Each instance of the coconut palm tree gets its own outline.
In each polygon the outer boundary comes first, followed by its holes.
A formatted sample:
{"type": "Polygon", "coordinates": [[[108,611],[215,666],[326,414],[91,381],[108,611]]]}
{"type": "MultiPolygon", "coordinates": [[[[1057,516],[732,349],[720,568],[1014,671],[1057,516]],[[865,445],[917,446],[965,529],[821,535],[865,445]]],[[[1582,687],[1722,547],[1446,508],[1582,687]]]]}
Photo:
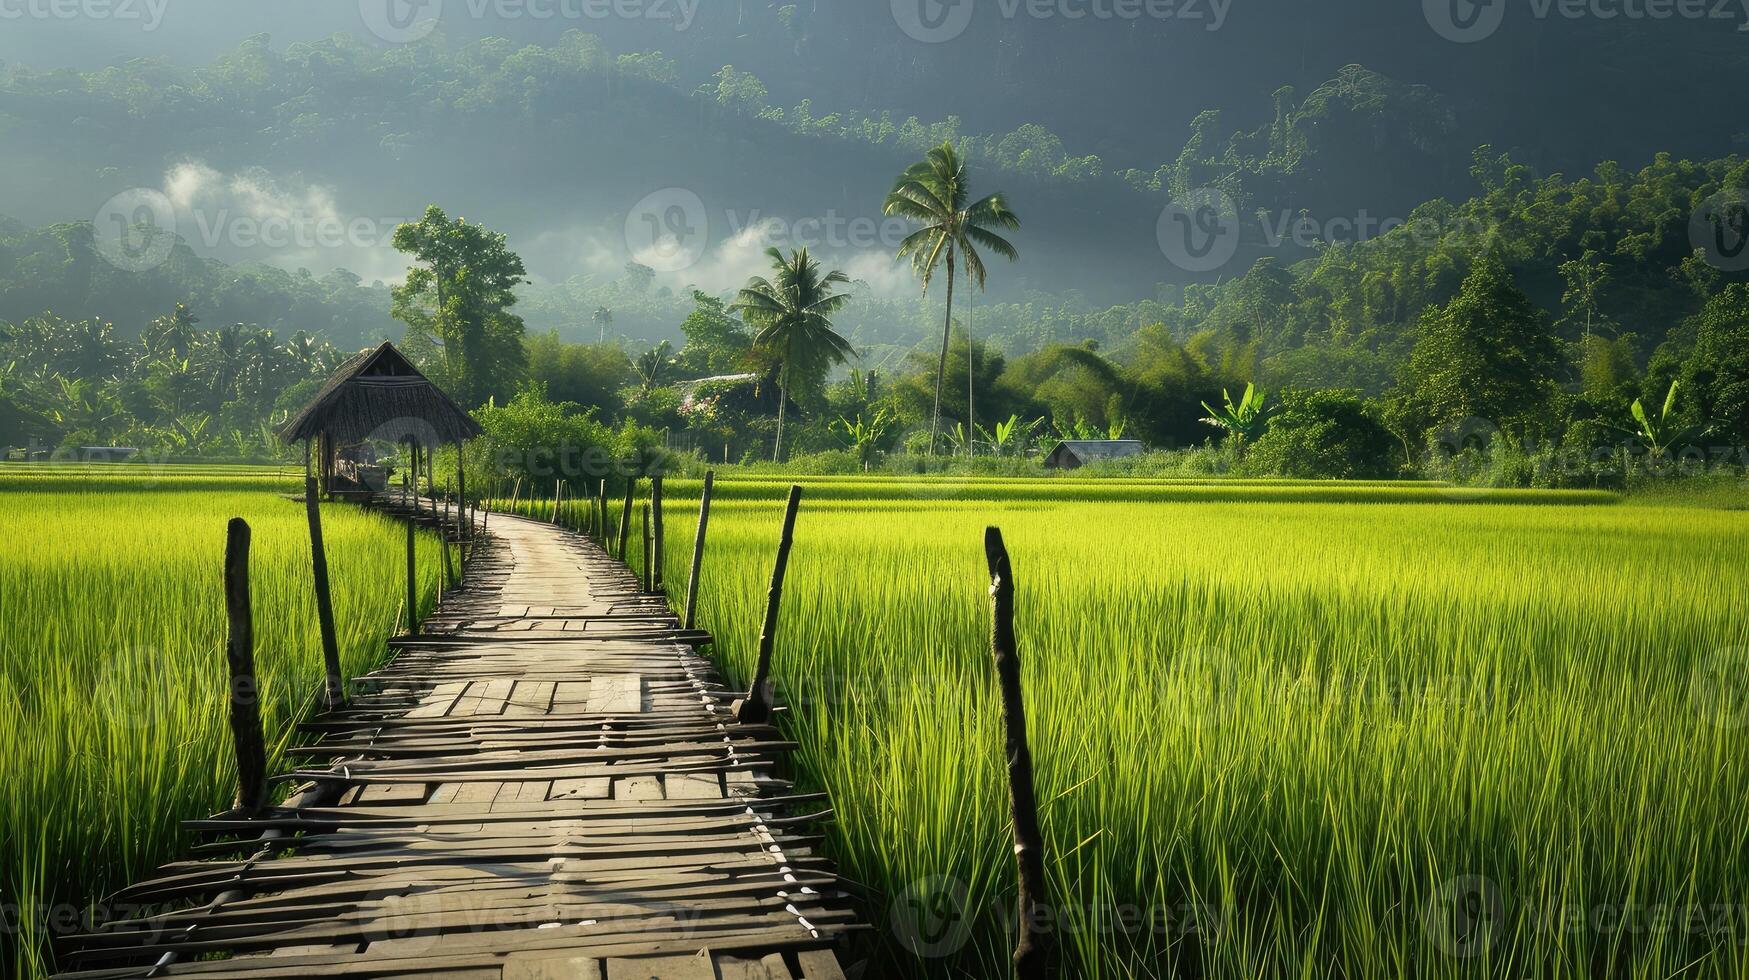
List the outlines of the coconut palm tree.
{"type": "Polygon", "coordinates": [[[794,251],[788,258],[776,247],[765,250],[773,262],[774,276],[770,279],[758,275],[749,280],[732,306],[755,331],[754,344],[774,355],[779,362],[779,405],[774,462],[781,462],[784,421],[795,365],[824,368],[844,362],[855,354],[851,344],[832,329],[830,318],[848,302],[849,294],[831,292],[831,287],[851,282],[841,270],[822,274],[821,265],[810,257],[806,248],[794,251]]]}
{"type": "MultiPolygon", "coordinates": [[[[947,312],[939,358],[931,430],[930,453],[934,453],[940,426],[942,389],[951,332],[956,265],[962,260],[968,279],[982,289],[987,275],[979,247],[1013,261],[1019,256],[1012,244],[990,229],[1016,229],[1021,223],[998,192],[971,204],[966,163],[949,141],[944,143],[902,174],[885,201],[884,213],[917,222],[923,226],[899,244],[898,258],[911,258],[926,294],[937,269],[945,265],[947,276],[947,312]]],[[[968,331],[968,350],[973,351],[968,331]]],[[[968,430],[975,420],[967,418],[968,430]]]]}

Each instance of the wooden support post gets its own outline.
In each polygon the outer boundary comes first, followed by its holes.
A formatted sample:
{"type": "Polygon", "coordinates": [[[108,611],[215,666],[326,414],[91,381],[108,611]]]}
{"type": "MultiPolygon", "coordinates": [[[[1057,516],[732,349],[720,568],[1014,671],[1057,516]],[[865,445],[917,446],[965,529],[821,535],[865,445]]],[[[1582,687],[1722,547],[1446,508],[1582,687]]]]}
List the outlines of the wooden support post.
{"type": "Polygon", "coordinates": [[[705,476],[695,537],[695,543],[685,601],[683,628],[690,631],[695,628],[697,603],[702,562],[714,483],[714,471],[707,471],[705,476]]]}
{"type": "Polygon", "coordinates": [[[314,585],[325,672],[324,691],[324,708],[332,712],[344,707],[345,699],[330,586],[329,570],[326,556],[317,480],[310,466],[310,446],[307,440],[305,446],[306,479],[305,483],[306,511],[311,544],[314,585]]]}
{"type": "Polygon", "coordinates": [[[519,516],[519,512],[520,496],[523,482],[521,477],[518,477],[515,482],[507,513],[515,516],[519,516]]]}
{"type": "Polygon", "coordinates": [[[608,547],[609,535],[608,507],[607,502],[607,478],[602,478],[599,483],[599,488],[596,502],[598,518],[598,538],[604,550],[608,547]]]}
{"type": "Polygon", "coordinates": [[[993,611],[991,643],[1003,709],[1007,766],[1015,853],[1019,883],[1018,900],[1019,933],[1013,958],[1017,980],[1044,980],[1052,942],[1045,913],[1048,899],[1044,869],[1044,843],[1038,817],[1031,757],[1027,737],[1020,664],[1014,628],[1015,586],[1010,560],[999,528],[986,529],[985,548],[990,576],[993,611]]]}
{"type": "Polygon", "coordinates": [[[650,511],[652,526],[652,541],[650,582],[649,589],[652,593],[665,593],[663,569],[665,550],[663,513],[663,478],[659,475],[652,477],[650,511]]]}
{"type": "Polygon", "coordinates": [[[624,562],[631,532],[631,524],[635,490],[637,480],[635,476],[630,476],[627,481],[625,495],[620,515],[617,545],[617,556],[619,561],[624,562]]]}
{"type": "MultiPolygon", "coordinates": [[[[406,596],[407,636],[416,635],[418,631],[417,608],[416,522],[416,513],[409,513],[407,520],[406,547],[406,596]]],[[[410,466],[403,471],[403,484],[408,497],[413,498],[416,492],[415,470],[417,466],[417,451],[409,440],[408,447],[410,466]]]]}
{"type": "Polygon", "coordinates": [[[643,565],[642,588],[646,594],[653,592],[653,584],[651,514],[649,504],[639,505],[642,526],[641,549],[643,565]]]}
{"type": "Polygon", "coordinates": [[[228,524],[224,571],[225,599],[229,631],[226,649],[229,675],[229,722],[235,746],[238,776],[237,809],[258,812],[267,802],[267,759],[260,715],[259,692],[256,675],[249,570],[251,533],[249,525],[242,518],[234,518],[228,524]]]}
{"type": "Polygon", "coordinates": [[[764,724],[769,720],[772,706],[770,673],[782,591],[793,539],[793,530],[802,493],[801,485],[791,485],[767,599],[767,605],[759,642],[757,663],[752,685],[746,697],[735,706],[738,721],[751,724],[764,724]]]}
{"type": "Polygon", "coordinates": [[[456,471],[457,481],[457,505],[458,539],[472,539],[473,529],[470,502],[466,491],[464,457],[464,444],[459,440],[456,445],[458,454],[456,471]]]}

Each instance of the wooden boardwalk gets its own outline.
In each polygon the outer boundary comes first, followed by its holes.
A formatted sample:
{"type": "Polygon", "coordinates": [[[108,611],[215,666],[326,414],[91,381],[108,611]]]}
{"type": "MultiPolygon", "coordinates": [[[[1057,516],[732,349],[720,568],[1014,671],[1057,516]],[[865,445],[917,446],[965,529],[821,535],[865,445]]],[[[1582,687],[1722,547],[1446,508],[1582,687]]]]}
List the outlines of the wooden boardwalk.
{"type": "Polygon", "coordinates": [[[629,570],[586,539],[545,524],[494,514],[465,582],[385,668],[369,676],[346,710],[311,723],[322,738],[301,750],[292,798],[254,819],[218,818],[193,825],[213,835],[195,860],[173,864],[116,897],[145,912],[72,941],[62,960],[77,978],[441,977],[450,980],[607,980],[843,977],[833,949],[854,923],[828,864],[816,855],[808,824],[826,816],[822,798],[798,796],[777,776],[777,759],[789,748],[775,728],[737,724],[719,678],[660,598],[643,594],[629,570]]]}

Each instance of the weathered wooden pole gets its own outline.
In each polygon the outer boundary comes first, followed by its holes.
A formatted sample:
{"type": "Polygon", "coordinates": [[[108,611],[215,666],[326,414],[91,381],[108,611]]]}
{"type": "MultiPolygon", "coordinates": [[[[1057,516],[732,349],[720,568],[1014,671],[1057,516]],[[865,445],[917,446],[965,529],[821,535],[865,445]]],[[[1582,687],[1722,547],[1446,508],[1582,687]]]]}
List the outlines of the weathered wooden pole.
{"type": "Polygon", "coordinates": [[[714,484],[714,471],[707,471],[704,481],[685,602],[683,628],[690,631],[695,627],[698,592],[710,507],[714,484]]]}
{"type": "Polygon", "coordinates": [[[260,716],[259,691],[256,675],[249,570],[251,529],[242,518],[234,518],[228,524],[224,572],[225,598],[229,631],[226,650],[229,674],[229,722],[235,746],[238,776],[237,809],[257,812],[265,805],[267,798],[267,766],[266,751],[260,716]]]}
{"type": "Polygon", "coordinates": [[[663,479],[661,475],[652,476],[650,511],[652,526],[652,542],[650,583],[649,590],[653,593],[661,593],[665,591],[663,568],[665,549],[663,512],[663,479]]]}
{"type": "Polygon", "coordinates": [[[555,487],[551,518],[550,523],[556,526],[559,520],[559,512],[562,494],[562,479],[555,479],[555,487]]]}
{"type": "Polygon", "coordinates": [[[306,488],[306,509],[311,545],[314,584],[325,671],[324,708],[334,712],[344,706],[345,701],[331,593],[328,563],[326,557],[317,480],[310,465],[311,441],[305,441],[306,488]]]}
{"type": "Polygon", "coordinates": [[[519,516],[518,510],[520,501],[520,495],[522,488],[522,478],[518,477],[515,482],[513,492],[507,513],[519,516]]]}
{"type": "Polygon", "coordinates": [[[767,605],[759,642],[757,664],[751,688],[746,696],[736,707],[737,719],[744,723],[763,724],[770,719],[772,703],[770,673],[782,591],[793,539],[793,530],[802,493],[801,485],[791,485],[768,595],[767,605]]]}
{"type": "Polygon", "coordinates": [[[473,533],[471,507],[466,488],[464,458],[464,444],[458,440],[457,444],[457,465],[456,469],[457,485],[457,515],[459,539],[472,539],[473,533]]]}
{"type": "Polygon", "coordinates": [[[609,537],[609,529],[607,495],[607,481],[605,477],[600,480],[596,504],[598,519],[598,538],[604,550],[608,547],[609,537]]]}
{"type": "Polygon", "coordinates": [[[1018,899],[1019,932],[1013,958],[1017,980],[1044,980],[1050,952],[1051,939],[1046,912],[1048,899],[1044,869],[1044,843],[1038,816],[1031,757],[1027,737],[1020,664],[1014,628],[1015,586],[1010,560],[999,528],[986,529],[985,544],[993,609],[991,644],[1004,715],[1005,745],[1015,854],[1019,882],[1018,899]]]}
{"type": "Polygon", "coordinates": [[[653,592],[653,577],[652,558],[653,552],[651,512],[648,503],[639,506],[642,527],[641,548],[643,567],[643,591],[647,594],[653,592]]]}
{"type": "Polygon", "coordinates": [[[635,491],[637,481],[635,476],[629,476],[627,482],[625,494],[620,516],[617,545],[617,556],[619,561],[624,562],[631,533],[631,525],[635,491]]]}
{"type": "MultiPolygon", "coordinates": [[[[406,593],[407,635],[414,635],[418,632],[417,613],[416,519],[417,513],[408,514],[406,540],[406,593]]],[[[410,499],[415,499],[416,489],[414,475],[418,460],[418,455],[413,442],[409,440],[408,447],[410,466],[403,471],[403,483],[405,491],[410,499]]]]}

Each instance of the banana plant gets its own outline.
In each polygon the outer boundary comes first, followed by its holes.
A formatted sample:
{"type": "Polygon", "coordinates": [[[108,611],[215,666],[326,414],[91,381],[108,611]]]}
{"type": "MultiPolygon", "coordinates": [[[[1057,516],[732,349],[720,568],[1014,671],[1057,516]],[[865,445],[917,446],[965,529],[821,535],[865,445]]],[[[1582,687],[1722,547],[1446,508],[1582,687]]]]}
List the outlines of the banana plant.
{"type": "Polygon", "coordinates": [[[1703,436],[1707,430],[1680,426],[1676,413],[1676,406],[1680,380],[1672,380],[1661,409],[1656,417],[1648,413],[1641,399],[1636,399],[1629,409],[1636,427],[1630,428],[1616,427],[1638,439],[1646,448],[1652,460],[1661,461],[1673,445],[1684,438],[1703,436]]]}
{"type": "Polygon", "coordinates": [[[1223,430],[1241,447],[1261,434],[1268,415],[1266,396],[1256,390],[1254,384],[1248,383],[1241,399],[1236,404],[1226,389],[1222,391],[1224,402],[1222,409],[1216,409],[1204,401],[1202,406],[1211,414],[1200,421],[1223,430]]]}
{"type": "Polygon", "coordinates": [[[1045,424],[1046,419],[1042,417],[1026,423],[1015,413],[1006,420],[997,422],[993,431],[979,426],[980,430],[996,456],[1023,456],[1032,446],[1038,432],[1045,424]]]}
{"type": "Polygon", "coordinates": [[[880,450],[880,445],[896,422],[896,416],[884,408],[878,408],[870,418],[859,413],[854,421],[841,417],[830,424],[831,430],[840,435],[866,471],[871,468],[880,450]]]}

